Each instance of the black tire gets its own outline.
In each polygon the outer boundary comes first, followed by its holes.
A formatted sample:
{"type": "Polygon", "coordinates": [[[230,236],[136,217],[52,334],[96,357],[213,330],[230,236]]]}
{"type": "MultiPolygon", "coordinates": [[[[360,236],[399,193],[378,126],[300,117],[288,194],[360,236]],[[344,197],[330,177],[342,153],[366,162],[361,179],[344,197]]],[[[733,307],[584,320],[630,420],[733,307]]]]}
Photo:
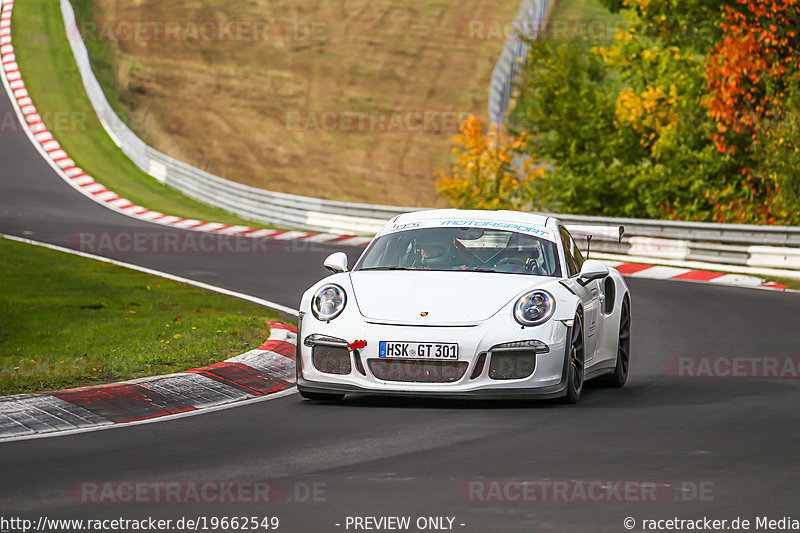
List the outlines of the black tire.
{"type": "Polygon", "coordinates": [[[627,296],[623,302],[620,314],[620,321],[617,356],[616,365],[613,373],[607,376],[603,379],[602,384],[606,386],[619,388],[624,386],[628,377],[630,361],[630,305],[627,296]]]}
{"type": "Polygon", "coordinates": [[[299,389],[299,393],[303,398],[314,401],[327,401],[334,402],[342,400],[346,394],[340,393],[327,393],[311,392],[300,390],[299,389]]]}
{"type": "Polygon", "coordinates": [[[564,401],[571,404],[578,402],[582,393],[584,382],[584,364],[585,360],[584,343],[582,324],[582,316],[576,313],[573,326],[571,330],[570,348],[568,355],[566,394],[564,401]]]}

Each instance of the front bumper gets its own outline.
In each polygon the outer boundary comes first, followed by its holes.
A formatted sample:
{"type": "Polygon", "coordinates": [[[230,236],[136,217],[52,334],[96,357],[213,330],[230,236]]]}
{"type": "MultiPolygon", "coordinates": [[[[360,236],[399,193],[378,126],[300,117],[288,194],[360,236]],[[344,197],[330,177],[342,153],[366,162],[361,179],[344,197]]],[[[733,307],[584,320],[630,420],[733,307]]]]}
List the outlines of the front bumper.
{"type": "Polygon", "coordinates": [[[367,394],[374,395],[403,396],[407,397],[424,398],[517,400],[526,399],[551,399],[566,396],[566,380],[564,379],[558,384],[553,386],[530,388],[482,388],[471,390],[442,389],[437,391],[389,390],[378,388],[363,388],[355,385],[314,382],[301,378],[297,382],[297,389],[304,392],[319,393],[367,394]]]}
{"type": "Polygon", "coordinates": [[[522,329],[512,318],[500,316],[475,326],[404,326],[368,323],[362,319],[336,320],[326,323],[307,315],[299,322],[297,358],[297,386],[300,391],[323,393],[350,393],[430,397],[503,399],[554,398],[566,395],[568,327],[558,320],[552,320],[540,326],[522,329]],[[430,381],[417,381],[413,378],[380,379],[373,370],[378,361],[386,362],[387,358],[378,358],[379,341],[391,341],[459,343],[459,362],[466,363],[466,369],[450,380],[430,381]],[[489,375],[493,357],[504,352],[493,348],[504,343],[528,340],[537,340],[546,344],[549,349],[548,353],[536,353],[533,371],[526,377],[510,379],[496,379],[489,375]],[[311,335],[320,335],[347,341],[366,340],[366,346],[350,353],[349,365],[337,370],[345,373],[333,373],[322,371],[312,357],[313,347],[305,344],[311,335]]]}

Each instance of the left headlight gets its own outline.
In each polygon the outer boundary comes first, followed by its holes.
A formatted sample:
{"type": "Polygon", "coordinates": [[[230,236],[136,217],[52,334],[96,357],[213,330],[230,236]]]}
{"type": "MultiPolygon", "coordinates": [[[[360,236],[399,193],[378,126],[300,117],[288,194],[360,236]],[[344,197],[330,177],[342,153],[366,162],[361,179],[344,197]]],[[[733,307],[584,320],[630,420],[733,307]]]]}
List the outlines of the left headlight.
{"type": "Polygon", "coordinates": [[[311,308],[312,312],[317,319],[323,321],[329,321],[337,317],[345,307],[347,298],[343,288],[335,284],[327,284],[318,289],[311,302],[311,308]]]}
{"type": "Polygon", "coordinates": [[[517,322],[524,326],[537,326],[547,321],[553,314],[555,310],[555,300],[551,294],[543,290],[535,290],[521,296],[517,301],[514,308],[514,316],[517,322]]]}

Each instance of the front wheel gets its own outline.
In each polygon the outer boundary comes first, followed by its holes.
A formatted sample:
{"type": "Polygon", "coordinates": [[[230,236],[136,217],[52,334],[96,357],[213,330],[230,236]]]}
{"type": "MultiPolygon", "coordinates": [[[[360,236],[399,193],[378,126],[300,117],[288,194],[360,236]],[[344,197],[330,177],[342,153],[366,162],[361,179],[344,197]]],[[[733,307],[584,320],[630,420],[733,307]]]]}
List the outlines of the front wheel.
{"type": "Polygon", "coordinates": [[[575,316],[573,327],[571,330],[571,334],[568,366],[567,371],[567,393],[564,399],[568,403],[576,403],[580,398],[582,393],[584,381],[584,344],[582,326],[582,318],[580,314],[575,316]]]}
{"type": "Polygon", "coordinates": [[[314,401],[328,401],[333,402],[342,400],[346,394],[338,393],[327,393],[311,392],[300,390],[299,389],[299,393],[303,398],[314,401]]]}

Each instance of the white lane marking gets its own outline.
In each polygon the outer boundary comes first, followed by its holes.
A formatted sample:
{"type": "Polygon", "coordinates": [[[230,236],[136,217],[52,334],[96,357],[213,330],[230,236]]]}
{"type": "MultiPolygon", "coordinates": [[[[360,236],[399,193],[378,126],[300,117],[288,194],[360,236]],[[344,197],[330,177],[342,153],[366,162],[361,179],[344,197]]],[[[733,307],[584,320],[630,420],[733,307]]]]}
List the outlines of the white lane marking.
{"type": "Polygon", "coordinates": [[[92,259],[137,271],[161,277],[207,290],[248,301],[293,316],[298,316],[298,311],[271,301],[263,299],[243,293],[215,286],[168,273],[112,259],[43,242],[0,233],[0,236],[13,241],[22,242],[92,259]]]}
{"type": "Polygon", "coordinates": [[[106,430],[167,421],[209,413],[280,398],[297,392],[296,388],[293,384],[290,388],[274,393],[268,394],[250,399],[237,401],[222,405],[162,416],[144,420],[138,421],[83,428],[40,434],[22,435],[6,438],[0,438],[0,442],[5,442],[46,438],[50,438],[106,430]]]}

